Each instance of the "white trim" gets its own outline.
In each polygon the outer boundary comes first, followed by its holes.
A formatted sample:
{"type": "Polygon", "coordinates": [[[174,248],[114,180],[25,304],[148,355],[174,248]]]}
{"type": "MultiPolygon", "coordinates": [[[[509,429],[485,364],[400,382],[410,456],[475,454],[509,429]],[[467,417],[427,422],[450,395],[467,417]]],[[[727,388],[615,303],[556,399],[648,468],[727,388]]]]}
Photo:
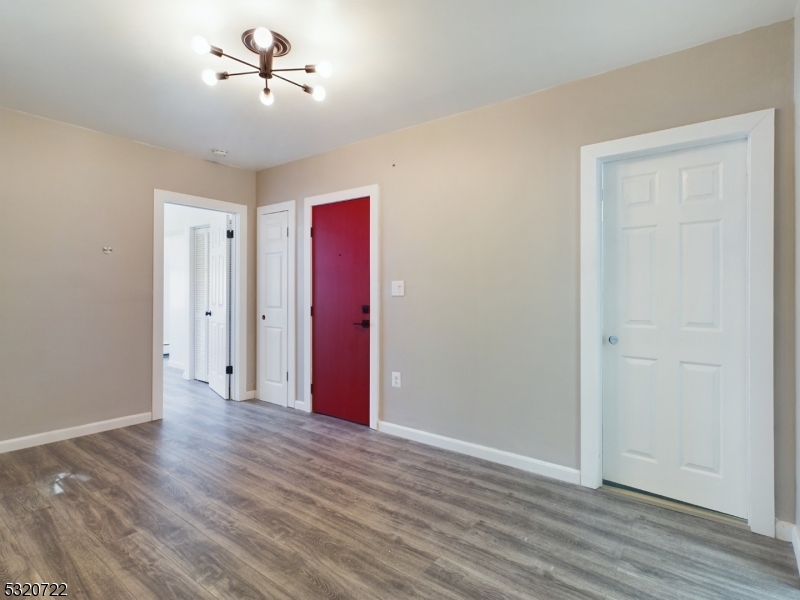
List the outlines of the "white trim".
{"type": "MultiPolygon", "coordinates": [[[[262,254],[260,245],[262,241],[258,236],[260,229],[260,219],[262,215],[288,211],[288,225],[289,229],[287,270],[288,278],[288,368],[289,373],[288,390],[288,406],[294,408],[296,403],[297,395],[296,345],[297,338],[296,329],[296,261],[297,241],[296,202],[293,200],[279,203],[258,207],[256,225],[258,250],[257,259],[257,289],[256,310],[257,314],[261,303],[261,271],[259,262],[262,254]]],[[[261,327],[257,327],[257,346],[256,367],[257,373],[255,397],[261,399],[259,383],[262,379],[260,372],[261,366],[259,351],[261,347],[261,327]]]]}
{"type": "Polygon", "coordinates": [[[800,532],[797,526],[792,528],[791,539],[798,569],[798,572],[800,572],[800,532]]]}
{"type": "Polygon", "coordinates": [[[747,385],[749,463],[748,468],[749,502],[749,524],[752,531],[773,537],[775,533],[774,474],[773,338],[774,170],[774,108],[752,113],[581,147],[581,156],[580,345],[581,367],[581,484],[595,489],[602,484],[602,235],[600,213],[602,164],[606,162],[745,138],[749,144],[747,339],[748,380],[747,385]]]}
{"type": "Polygon", "coordinates": [[[257,394],[256,390],[250,390],[246,392],[245,393],[242,399],[243,400],[251,400],[256,398],[257,394]]]}
{"type": "Polygon", "coordinates": [[[163,341],[164,204],[174,204],[196,207],[228,213],[233,216],[233,228],[235,232],[232,262],[233,266],[232,307],[233,307],[232,340],[234,373],[231,381],[232,400],[240,401],[246,397],[247,329],[247,262],[248,206],[162,190],[154,189],[153,289],[153,354],[152,377],[152,420],[163,419],[163,356],[161,348],[163,341]]]}
{"type": "Polygon", "coordinates": [[[37,446],[116,429],[152,421],[152,414],[148,412],[72,427],[13,439],[0,441],[0,453],[8,452],[37,446]]]}
{"type": "Polygon", "coordinates": [[[795,528],[794,524],[782,521],[776,519],[775,524],[776,531],[775,532],[775,536],[778,540],[790,542],[792,541],[793,532],[795,528]]]}
{"type": "Polygon", "coordinates": [[[311,330],[312,324],[310,315],[312,282],[311,263],[311,243],[310,230],[312,206],[321,205],[366,197],[370,198],[370,385],[370,427],[377,430],[380,407],[380,325],[381,321],[380,304],[380,191],[378,185],[372,185],[305,198],[304,203],[304,295],[303,308],[304,330],[304,370],[303,401],[295,402],[295,408],[312,412],[312,400],[310,389],[312,373],[311,348],[312,341],[311,330]]]}
{"type": "Polygon", "coordinates": [[[547,462],[517,454],[451,438],[379,420],[378,431],[432,446],[516,468],[539,475],[574,484],[580,483],[580,472],[576,469],[547,462]]]}

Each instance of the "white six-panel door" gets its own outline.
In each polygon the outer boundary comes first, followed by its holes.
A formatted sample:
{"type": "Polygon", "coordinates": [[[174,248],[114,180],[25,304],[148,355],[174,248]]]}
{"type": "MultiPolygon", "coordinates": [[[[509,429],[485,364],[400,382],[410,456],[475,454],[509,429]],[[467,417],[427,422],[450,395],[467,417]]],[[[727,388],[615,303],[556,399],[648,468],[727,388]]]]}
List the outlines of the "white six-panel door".
{"type": "Polygon", "coordinates": [[[260,363],[258,370],[260,399],[284,406],[288,406],[288,211],[264,214],[259,217],[259,250],[261,254],[258,263],[260,271],[258,280],[262,288],[259,292],[259,336],[260,350],[258,354],[260,363]]]}
{"type": "Polygon", "coordinates": [[[227,229],[225,225],[212,224],[210,228],[209,255],[209,309],[211,313],[209,317],[209,364],[208,381],[210,388],[225,399],[229,399],[228,386],[228,376],[225,371],[228,364],[228,250],[227,229]]]}
{"type": "Polygon", "coordinates": [[[603,174],[604,303],[603,398],[603,479],[743,518],[748,516],[745,374],[746,361],[747,141],[741,140],[605,164],[603,174]]]}

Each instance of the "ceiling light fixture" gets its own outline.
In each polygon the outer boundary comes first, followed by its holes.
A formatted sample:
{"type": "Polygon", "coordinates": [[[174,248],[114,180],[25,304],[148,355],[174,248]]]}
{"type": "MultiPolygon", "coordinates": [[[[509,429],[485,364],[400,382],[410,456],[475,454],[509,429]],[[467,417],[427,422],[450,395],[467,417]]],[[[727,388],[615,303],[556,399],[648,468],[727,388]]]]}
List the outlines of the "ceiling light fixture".
{"type": "Polygon", "coordinates": [[[233,73],[215,72],[210,69],[203,71],[202,78],[207,85],[214,86],[220,81],[235,76],[256,74],[265,80],[264,87],[260,94],[260,101],[267,106],[274,104],[274,96],[269,86],[269,80],[276,78],[298,87],[318,101],[325,100],[326,90],[321,86],[311,86],[298,83],[277,73],[300,71],[311,74],[315,73],[325,78],[330,77],[334,71],[330,61],[323,61],[315,65],[306,65],[306,67],[273,69],[273,59],[287,55],[291,49],[291,45],[285,37],[264,27],[246,30],[241,37],[243,43],[246,48],[259,56],[259,64],[255,65],[224,53],[221,48],[212,45],[203,37],[195,36],[191,43],[193,50],[199,54],[212,54],[219,57],[226,57],[250,67],[256,70],[233,73]]]}

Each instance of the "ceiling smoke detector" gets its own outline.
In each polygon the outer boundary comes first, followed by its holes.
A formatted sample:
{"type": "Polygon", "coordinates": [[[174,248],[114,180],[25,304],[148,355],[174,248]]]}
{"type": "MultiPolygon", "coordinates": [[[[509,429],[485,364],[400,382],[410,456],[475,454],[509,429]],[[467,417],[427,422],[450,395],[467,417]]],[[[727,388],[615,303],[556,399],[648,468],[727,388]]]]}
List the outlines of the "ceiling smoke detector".
{"type": "Polygon", "coordinates": [[[226,157],[227,155],[227,151],[222,149],[212,149],[212,153],[217,157],[226,157]]]}

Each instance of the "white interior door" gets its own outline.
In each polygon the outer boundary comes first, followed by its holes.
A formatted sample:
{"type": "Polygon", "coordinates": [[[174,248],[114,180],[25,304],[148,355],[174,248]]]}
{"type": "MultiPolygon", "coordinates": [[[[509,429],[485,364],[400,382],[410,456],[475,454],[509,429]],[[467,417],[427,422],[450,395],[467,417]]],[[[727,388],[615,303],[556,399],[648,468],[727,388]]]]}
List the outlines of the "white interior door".
{"type": "Polygon", "coordinates": [[[288,211],[261,215],[259,223],[259,281],[261,288],[259,292],[259,342],[260,346],[258,375],[260,399],[284,406],[288,406],[288,211]]]}
{"type": "Polygon", "coordinates": [[[746,363],[747,141],[740,140],[605,164],[603,173],[604,299],[603,404],[603,479],[739,517],[748,517],[745,370],[746,363]]]}
{"type": "Polygon", "coordinates": [[[209,364],[209,315],[210,311],[209,296],[209,226],[194,228],[194,371],[194,378],[204,382],[208,382],[209,364]]]}
{"type": "Polygon", "coordinates": [[[209,314],[209,358],[208,381],[210,388],[225,399],[229,398],[228,376],[226,370],[228,363],[228,337],[229,291],[228,278],[229,256],[227,234],[227,225],[212,224],[210,228],[209,251],[209,314]]]}

